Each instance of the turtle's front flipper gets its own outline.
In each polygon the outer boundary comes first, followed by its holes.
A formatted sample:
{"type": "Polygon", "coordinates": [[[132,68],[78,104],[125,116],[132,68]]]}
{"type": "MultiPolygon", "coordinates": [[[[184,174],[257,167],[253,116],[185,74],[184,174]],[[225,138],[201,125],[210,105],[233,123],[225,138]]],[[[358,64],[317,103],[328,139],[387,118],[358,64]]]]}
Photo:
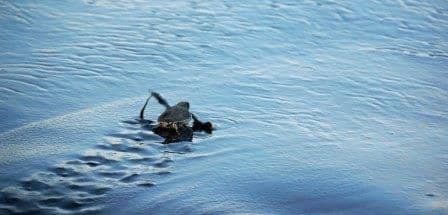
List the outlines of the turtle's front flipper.
{"type": "Polygon", "coordinates": [[[145,103],[140,112],[140,120],[142,120],[143,122],[144,118],[144,111],[148,103],[150,98],[152,97],[152,95],[148,97],[145,103]]]}
{"type": "Polygon", "coordinates": [[[159,94],[156,92],[151,92],[151,96],[154,96],[159,103],[160,104],[164,106],[166,107],[164,108],[169,108],[170,106],[166,100],[159,94]]]}
{"type": "Polygon", "coordinates": [[[209,134],[211,134],[213,130],[213,127],[211,123],[210,122],[206,122],[204,123],[198,120],[194,114],[192,114],[193,121],[193,125],[192,127],[193,131],[204,131],[209,134]]]}

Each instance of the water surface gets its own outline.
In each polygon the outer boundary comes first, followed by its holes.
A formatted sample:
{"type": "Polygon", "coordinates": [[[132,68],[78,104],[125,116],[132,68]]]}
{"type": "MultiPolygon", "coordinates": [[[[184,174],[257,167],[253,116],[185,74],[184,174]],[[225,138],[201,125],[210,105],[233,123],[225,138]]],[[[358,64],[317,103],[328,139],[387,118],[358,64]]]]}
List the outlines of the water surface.
{"type": "MultiPolygon", "coordinates": [[[[369,1],[243,1],[72,1],[58,2],[4,1],[0,2],[0,187],[0,213],[95,213],[140,214],[157,213],[223,214],[246,213],[273,214],[448,214],[448,84],[448,5],[446,1],[383,0],[369,1]],[[213,135],[198,134],[192,143],[160,144],[163,140],[140,126],[135,120],[149,90],[157,90],[173,104],[181,100],[188,100],[194,113],[204,120],[211,120],[218,128],[213,135]]],[[[155,119],[163,108],[152,101],[147,117],[155,119]]]]}

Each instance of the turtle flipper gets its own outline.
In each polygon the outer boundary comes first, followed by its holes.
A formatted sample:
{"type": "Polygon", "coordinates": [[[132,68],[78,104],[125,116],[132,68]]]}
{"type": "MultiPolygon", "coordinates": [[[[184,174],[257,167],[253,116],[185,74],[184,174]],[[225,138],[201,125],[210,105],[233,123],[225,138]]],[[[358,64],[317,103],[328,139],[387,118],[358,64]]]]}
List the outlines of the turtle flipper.
{"type": "Polygon", "coordinates": [[[151,96],[154,96],[159,103],[160,104],[164,106],[166,107],[164,108],[168,108],[171,106],[168,103],[159,93],[155,92],[151,92],[151,96]]]}
{"type": "Polygon", "coordinates": [[[149,100],[152,96],[152,95],[148,97],[145,103],[140,112],[140,120],[144,120],[144,111],[149,101],[149,100]]]}

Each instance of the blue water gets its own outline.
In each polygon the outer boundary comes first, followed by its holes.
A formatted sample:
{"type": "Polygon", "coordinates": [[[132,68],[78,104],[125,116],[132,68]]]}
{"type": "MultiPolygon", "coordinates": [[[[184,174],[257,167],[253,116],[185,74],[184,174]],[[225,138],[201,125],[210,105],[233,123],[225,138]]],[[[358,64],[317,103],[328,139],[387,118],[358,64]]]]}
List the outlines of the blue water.
{"type": "MultiPolygon", "coordinates": [[[[130,214],[222,214],[246,213],[270,214],[448,214],[448,1],[387,0],[349,1],[109,1],[14,1],[0,0],[0,214],[19,213],[71,214],[75,213],[130,214]],[[193,112],[200,118],[214,123],[218,129],[211,135],[197,134],[193,141],[162,145],[163,140],[134,122],[150,90],[158,91],[172,104],[182,100],[189,101],[193,112]]],[[[155,119],[163,109],[153,101],[146,116],[155,119]]]]}

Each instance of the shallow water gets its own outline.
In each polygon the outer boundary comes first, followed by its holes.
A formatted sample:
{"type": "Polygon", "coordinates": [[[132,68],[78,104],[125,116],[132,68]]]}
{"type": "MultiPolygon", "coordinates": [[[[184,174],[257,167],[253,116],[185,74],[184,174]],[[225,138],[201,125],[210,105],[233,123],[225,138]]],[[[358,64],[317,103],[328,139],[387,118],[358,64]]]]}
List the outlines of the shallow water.
{"type": "MultiPolygon", "coordinates": [[[[0,214],[17,213],[103,213],[132,214],[164,213],[223,214],[246,213],[275,214],[448,214],[448,84],[448,5],[447,1],[379,0],[366,2],[354,1],[305,1],[171,1],[68,1],[64,3],[0,1],[0,181],[0,214]],[[188,99],[194,113],[204,120],[212,121],[218,128],[213,135],[198,134],[192,143],[184,142],[167,145],[159,144],[163,140],[140,126],[135,120],[149,89],[158,91],[172,103],[188,99]]],[[[154,119],[163,109],[152,101],[147,116],[154,119]]]]}

